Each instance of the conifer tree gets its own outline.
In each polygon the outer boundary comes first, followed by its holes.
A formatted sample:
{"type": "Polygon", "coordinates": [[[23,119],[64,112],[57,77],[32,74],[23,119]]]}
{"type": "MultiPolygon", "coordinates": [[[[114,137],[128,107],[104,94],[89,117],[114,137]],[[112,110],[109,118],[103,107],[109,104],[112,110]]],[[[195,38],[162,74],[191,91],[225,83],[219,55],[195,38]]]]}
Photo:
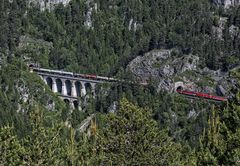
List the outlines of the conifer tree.
{"type": "Polygon", "coordinates": [[[103,132],[99,134],[97,141],[98,149],[102,153],[104,157],[100,163],[103,163],[107,165],[179,165],[188,163],[193,164],[195,163],[195,159],[189,156],[193,156],[188,154],[188,158],[183,152],[182,154],[184,148],[179,144],[173,142],[169,136],[166,130],[159,131],[157,124],[151,117],[151,112],[140,108],[127,101],[126,99],[122,99],[120,103],[120,108],[116,114],[110,114],[107,118],[107,122],[106,127],[103,132]]]}
{"type": "Polygon", "coordinates": [[[20,143],[17,137],[14,133],[14,128],[9,126],[5,126],[5,127],[0,128],[0,165],[21,165],[25,164],[25,158],[26,150],[20,143]]]}

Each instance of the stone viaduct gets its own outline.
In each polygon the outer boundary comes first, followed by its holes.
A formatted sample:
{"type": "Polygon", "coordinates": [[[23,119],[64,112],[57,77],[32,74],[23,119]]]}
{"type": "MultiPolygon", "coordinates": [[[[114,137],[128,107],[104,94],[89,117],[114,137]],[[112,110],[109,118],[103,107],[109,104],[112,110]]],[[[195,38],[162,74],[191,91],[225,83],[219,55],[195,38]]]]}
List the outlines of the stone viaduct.
{"type": "MultiPolygon", "coordinates": [[[[126,81],[114,79],[114,78],[92,75],[80,74],[58,70],[53,70],[36,67],[32,67],[30,66],[31,73],[32,72],[36,72],[42,79],[51,89],[53,92],[58,94],[58,95],[64,102],[69,103],[70,107],[74,109],[80,109],[82,104],[80,99],[86,97],[91,96],[95,97],[96,93],[96,88],[97,84],[105,83],[110,82],[126,82],[126,81]]],[[[177,89],[185,89],[184,83],[180,81],[175,83],[174,82],[173,89],[174,93],[177,89]]],[[[127,82],[130,83],[132,82],[127,82]]]]}
{"type": "Polygon", "coordinates": [[[91,75],[76,74],[71,72],[67,72],[58,70],[52,70],[34,67],[31,67],[31,72],[36,72],[42,79],[51,89],[54,93],[57,93],[59,97],[67,103],[69,103],[71,108],[80,108],[81,103],[79,99],[82,97],[88,96],[92,95],[94,97],[96,93],[96,86],[97,84],[107,82],[103,79],[97,79],[97,76],[91,75]]]}

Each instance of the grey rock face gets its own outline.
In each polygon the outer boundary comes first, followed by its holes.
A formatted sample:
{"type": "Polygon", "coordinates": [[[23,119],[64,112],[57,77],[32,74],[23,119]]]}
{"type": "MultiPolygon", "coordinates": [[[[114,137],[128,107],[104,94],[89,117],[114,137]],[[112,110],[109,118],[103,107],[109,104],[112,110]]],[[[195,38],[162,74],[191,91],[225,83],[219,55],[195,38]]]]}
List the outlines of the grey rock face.
{"type": "Polygon", "coordinates": [[[175,69],[177,73],[182,73],[188,70],[196,70],[197,68],[197,66],[199,62],[199,57],[191,55],[187,55],[185,56],[181,57],[183,58],[179,58],[174,60],[173,65],[177,66],[176,67],[175,69]]]}
{"type": "Polygon", "coordinates": [[[168,76],[172,76],[174,73],[174,68],[170,67],[172,66],[166,65],[163,67],[162,73],[163,75],[168,76]]]}
{"type": "Polygon", "coordinates": [[[65,6],[72,0],[30,0],[28,1],[29,5],[31,4],[35,5],[39,7],[41,11],[49,10],[49,11],[53,10],[55,6],[61,3],[65,6]]]}
{"type": "Polygon", "coordinates": [[[192,109],[188,114],[188,119],[197,117],[198,114],[197,113],[195,110],[196,109],[192,109]]]}
{"type": "Polygon", "coordinates": [[[128,25],[128,29],[129,31],[133,30],[134,32],[138,31],[136,30],[142,27],[142,25],[137,22],[137,21],[132,18],[131,18],[128,25]]]}
{"type": "Polygon", "coordinates": [[[177,74],[182,73],[188,70],[196,70],[198,63],[199,59],[197,56],[189,55],[183,55],[185,56],[179,58],[177,57],[172,57],[171,52],[173,51],[171,50],[155,50],[148,53],[141,57],[141,56],[136,57],[127,67],[129,71],[130,71],[136,76],[145,81],[146,81],[153,77],[154,78],[162,78],[176,75],[177,74]]]}
{"type": "Polygon", "coordinates": [[[111,113],[115,113],[117,111],[118,107],[118,102],[116,101],[114,101],[110,106],[108,109],[108,112],[111,113]]]}
{"type": "Polygon", "coordinates": [[[139,56],[137,57],[128,65],[127,70],[129,70],[136,78],[142,82],[146,82],[153,78],[155,81],[156,79],[158,84],[157,91],[163,90],[172,91],[174,87],[174,77],[175,77],[187,71],[190,71],[197,70],[197,67],[199,59],[197,56],[191,55],[184,55],[180,57],[175,56],[171,55],[173,50],[167,50],[161,49],[163,50],[154,50],[145,54],[144,56],[139,56]]]}
{"type": "Polygon", "coordinates": [[[159,83],[157,88],[157,92],[160,92],[162,90],[166,90],[170,92],[174,89],[171,87],[174,87],[174,83],[173,85],[172,80],[168,79],[164,80],[161,80],[160,83],[159,83]]]}
{"type": "Polygon", "coordinates": [[[97,2],[96,4],[94,1],[95,0],[90,0],[86,1],[87,10],[85,14],[85,17],[84,26],[89,29],[92,28],[93,28],[93,21],[92,19],[93,11],[97,12],[98,8],[97,2]]]}
{"type": "Polygon", "coordinates": [[[229,27],[229,32],[232,38],[240,35],[239,27],[232,25],[229,27]]]}
{"type": "Polygon", "coordinates": [[[228,77],[226,78],[222,78],[219,82],[218,80],[218,85],[216,87],[216,93],[221,96],[225,96],[232,97],[235,95],[231,92],[232,89],[236,89],[239,85],[237,80],[234,78],[228,77]]]}
{"type": "Polygon", "coordinates": [[[216,5],[221,6],[222,6],[226,9],[232,6],[236,6],[240,5],[240,0],[215,0],[213,1],[216,5]]]}
{"type": "Polygon", "coordinates": [[[216,93],[221,96],[226,96],[227,92],[223,87],[222,85],[217,85],[216,89],[216,93]]]}
{"type": "Polygon", "coordinates": [[[224,97],[232,96],[231,91],[235,87],[237,87],[237,81],[230,77],[228,72],[224,72],[220,70],[211,70],[207,68],[201,69],[198,67],[199,61],[199,57],[192,55],[184,55],[178,56],[174,55],[173,50],[161,50],[154,50],[145,54],[144,56],[139,56],[129,63],[127,70],[131,72],[139,82],[148,82],[149,80],[153,80],[157,83],[156,88],[157,93],[162,90],[165,90],[169,92],[173,92],[180,82],[184,90],[200,92],[212,94],[216,94],[220,96],[226,96],[224,97]]]}
{"type": "Polygon", "coordinates": [[[24,103],[29,102],[30,98],[30,91],[28,87],[26,85],[25,81],[24,81],[21,79],[19,79],[16,83],[15,87],[18,92],[20,96],[20,97],[19,99],[21,103],[24,103]]]}
{"type": "Polygon", "coordinates": [[[85,22],[84,23],[85,27],[86,27],[90,29],[92,26],[92,13],[93,9],[94,8],[90,7],[87,12],[85,16],[85,22]]]}
{"type": "Polygon", "coordinates": [[[166,72],[169,72],[167,71],[165,70],[171,70],[170,68],[164,70],[166,71],[161,70],[158,69],[154,67],[154,65],[156,62],[160,62],[167,59],[167,58],[171,56],[171,51],[169,50],[163,50],[159,51],[153,51],[146,54],[143,57],[139,56],[134,59],[128,66],[128,70],[130,71],[136,76],[144,81],[146,81],[153,77],[156,78],[162,77],[162,74],[166,72]]]}
{"type": "Polygon", "coordinates": [[[225,17],[220,17],[219,22],[218,20],[218,25],[212,27],[213,34],[219,39],[223,40],[223,31],[225,26],[227,22],[227,18],[225,17]]]}

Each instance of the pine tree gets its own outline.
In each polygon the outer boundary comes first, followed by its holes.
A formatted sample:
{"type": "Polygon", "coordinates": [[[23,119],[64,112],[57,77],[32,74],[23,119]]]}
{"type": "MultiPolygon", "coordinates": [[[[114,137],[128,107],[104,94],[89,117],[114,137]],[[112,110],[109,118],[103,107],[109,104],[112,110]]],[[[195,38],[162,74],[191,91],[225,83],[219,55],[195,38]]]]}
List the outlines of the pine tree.
{"type": "Polygon", "coordinates": [[[226,146],[226,145],[223,137],[220,132],[220,124],[221,126],[219,115],[216,115],[214,108],[213,109],[212,117],[208,119],[208,123],[209,127],[206,132],[204,129],[204,133],[203,135],[200,139],[200,149],[197,155],[198,157],[198,164],[201,165],[218,165],[218,158],[223,155],[224,150],[225,152],[226,146]]]}
{"type": "Polygon", "coordinates": [[[239,102],[238,94],[235,99],[236,100],[231,101],[225,109],[221,110],[213,109],[213,113],[211,119],[210,117],[208,122],[209,126],[207,130],[201,138],[200,141],[200,148],[197,153],[198,159],[198,164],[201,165],[239,165],[240,157],[240,142],[239,138],[240,134],[240,108],[238,104],[239,102]]]}
{"type": "Polygon", "coordinates": [[[109,165],[180,165],[186,163],[190,164],[190,165],[195,163],[194,158],[186,157],[184,153],[182,153],[184,148],[179,144],[173,142],[165,130],[160,131],[158,127],[156,122],[152,119],[150,111],[139,108],[126,100],[127,99],[123,99],[120,103],[120,108],[116,114],[112,114],[108,115],[106,127],[99,135],[97,139],[98,150],[103,154],[104,158],[100,159],[102,164],[109,165]]]}
{"type": "Polygon", "coordinates": [[[26,150],[20,143],[17,137],[14,133],[14,128],[9,126],[5,126],[5,127],[0,128],[0,165],[21,165],[25,164],[25,158],[26,150]]]}
{"type": "Polygon", "coordinates": [[[31,165],[58,165],[63,163],[64,162],[64,158],[63,158],[65,150],[62,148],[61,143],[60,131],[62,127],[44,127],[43,124],[43,113],[41,109],[37,108],[35,111],[30,113],[31,123],[32,130],[30,135],[29,135],[23,140],[23,144],[26,150],[26,163],[31,165]]]}

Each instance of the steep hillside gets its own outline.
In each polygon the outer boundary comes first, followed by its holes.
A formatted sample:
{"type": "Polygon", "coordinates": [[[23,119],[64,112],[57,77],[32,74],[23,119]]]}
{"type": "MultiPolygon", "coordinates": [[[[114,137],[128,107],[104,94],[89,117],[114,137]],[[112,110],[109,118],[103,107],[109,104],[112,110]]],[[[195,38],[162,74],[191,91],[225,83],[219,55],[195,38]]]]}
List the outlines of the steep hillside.
{"type": "MultiPolygon", "coordinates": [[[[52,43],[52,47],[49,53],[41,53],[37,56],[46,56],[48,65],[52,68],[64,69],[73,71],[94,73],[98,74],[113,75],[119,72],[119,68],[125,67],[131,59],[150,50],[158,48],[179,48],[184,53],[196,55],[200,58],[202,66],[206,66],[212,69],[226,69],[233,63],[238,63],[239,45],[239,12],[237,4],[232,6],[231,10],[224,11],[220,9],[212,3],[206,0],[196,1],[141,1],[132,2],[112,1],[107,2],[103,1],[53,1],[45,2],[48,6],[54,3],[54,8],[50,13],[35,5],[31,7],[23,1],[17,0],[10,3],[7,1],[1,4],[3,9],[1,14],[2,20],[9,20],[2,23],[3,32],[9,29],[11,33],[1,33],[1,39],[2,47],[13,50],[17,47],[21,35],[25,35],[52,43]],[[10,9],[11,13],[6,13],[7,9],[10,9]],[[6,36],[10,34],[14,36],[6,36]]],[[[41,4],[45,1],[33,1],[33,4],[41,4]]]]}
{"type": "MultiPolygon", "coordinates": [[[[232,88],[228,86],[230,79],[222,79],[222,75],[239,63],[240,43],[240,19],[238,3],[202,0],[198,1],[169,0],[165,1],[100,1],[96,0],[48,1],[29,1],[17,0],[11,1],[5,0],[0,2],[0,22],[1,27],[0,42],[1,64],[7,67],[12,65],[16,68],[12,63],[12,59],[18,62],[35,62],[46,68],[66,70],[74,72],[107,75],[137,81],[139,76],[144,81],[151,82],[152,77],[157,78],[157,85],[153,91],[143,90],[146,95],[139,97],[143,91],[136,91],[135,87],[125,86],[112,87],[115,91],[112,95],[108,89],[104,97],[98,97],[90,112],[95,111],[107,112],[112,103],[116,103],[125,94],[134,101],[141,105],[144,98],[151,96],[147,104],[151,109],[156,96],[155,91],[159,92],[163,89],[170,91],[173,84],[178,81],[183,81],[192,86],[205,90],[209,93],[216,93],[222,95],[229,95],[227,91],[232,88]],[[156,57],[152,57],[154,50],[176,50],[167,56],[156,53],[156,57]],[[128,73],[129,68],[133,75],[128,73]]],[[[16,99],[15,104],[21,105],[12,109],[20,110],[22,104],[16,99]]],[[[166,104],[165,110],[171,109],[175,106],[166,104]]],[[[19,82],[21,76],[15,78],[12,84],[19,82]]],[[[25,92],[15,92],[18,94],[22,93],[22,97],[26,96],[25,92]]],[[[11,93],[5,93],[7,99],[11,93]]],[[[29,89],[28,85],[24,85],[25,89],[29,89]]],[[[42,105],[47,109],[47,104],[42,105]]],[[[191,106],[186,110],[191,111],[191,106]]]]}
{"type": "Polygon", "coordinates": [[[239,165],[240,147],[239,139],[240,135],[239,91],[240,69],[240,2],[236,0],[97,0],[0,0],[0,7],[0,165],[111,165],[116,164],[131,165],[239,165]],[[110,76],[121,80],[114,83],[105,83],[96,87],[96,95],[79,96],[77,100],[82,103],[83,109],[72,108],[58,97],[59,93],[53,93],[37,74],[30,72],[27,63],[39,64],[43,68],[63,70],[75,73],[91,74],[93,80],[98,78],[94,75],[110,76]],[[187,98],[175,92],[176,84],[182,83],[188,90],[230,97],[228,102],[219,102],[197,98],[187,98]]]}
{"type": "Polygon", "coordinates": [[[238,0],[213,0],[213,1],[216,5],[224,7],[225,9],[229,9],[228,8],[240,5],[240,1],[238,0]]]}

